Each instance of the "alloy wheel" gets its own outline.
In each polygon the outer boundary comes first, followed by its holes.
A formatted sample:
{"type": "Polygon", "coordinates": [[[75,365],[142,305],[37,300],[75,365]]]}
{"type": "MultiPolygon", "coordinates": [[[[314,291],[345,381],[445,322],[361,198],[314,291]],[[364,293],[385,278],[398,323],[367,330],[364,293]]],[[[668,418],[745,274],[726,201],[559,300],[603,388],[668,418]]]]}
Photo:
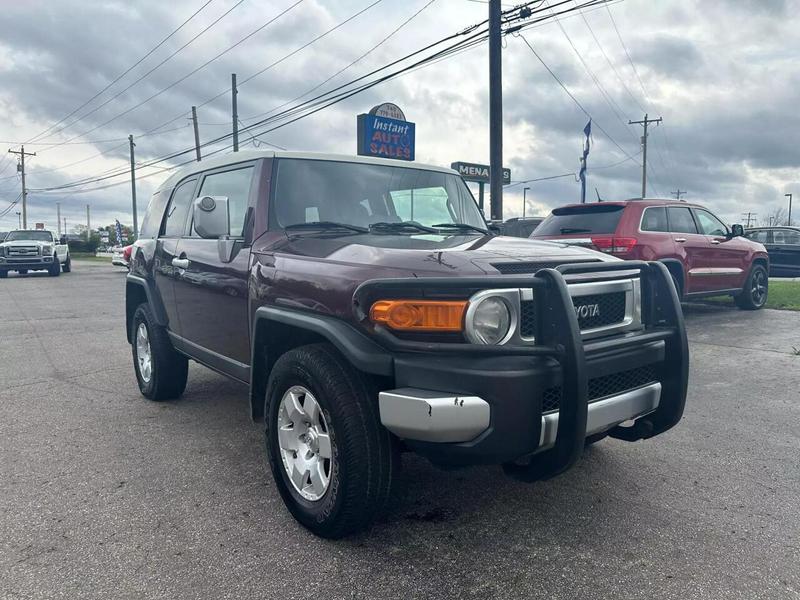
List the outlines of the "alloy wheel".
{"type": "Polygon", "coordinates": [[[289,480],[296,491],[306,500],[315,501],[322,499],[329,486],[333,465],[332,449],[328,426],[319,404],[311,392],[303,386],[293,386],[287,390],[282,399],[278,411],[278,441],[283,465],[289,480]]]}
{"type": "Polygon", "coordinates": [[[136,341],[136,355],[138,363],[140,376],[145,383],[149,383],[152,376],[152,355],[147,328],[145,323],[140,323],[137,328],[136,341]]]}

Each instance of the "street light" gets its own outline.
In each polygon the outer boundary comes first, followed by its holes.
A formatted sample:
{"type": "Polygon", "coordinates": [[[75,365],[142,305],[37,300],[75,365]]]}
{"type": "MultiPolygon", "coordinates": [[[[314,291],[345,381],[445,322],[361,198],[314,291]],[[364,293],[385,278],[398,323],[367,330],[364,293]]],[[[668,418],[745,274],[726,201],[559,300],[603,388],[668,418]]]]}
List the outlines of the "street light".
{"type": "Polygon", "coordinates": [[[789,198],[788,222],[788,226],[791,226],[792,200],[793,193],[788,193],[784,195],[789,198]]]}
{"type": "Polygon", "coordinates": [[[529,187],[524,187],[523,190],[523,206],[522,217],[524,220],[526,213],[526,194],[527,190],[532,189],[529,187]]]}

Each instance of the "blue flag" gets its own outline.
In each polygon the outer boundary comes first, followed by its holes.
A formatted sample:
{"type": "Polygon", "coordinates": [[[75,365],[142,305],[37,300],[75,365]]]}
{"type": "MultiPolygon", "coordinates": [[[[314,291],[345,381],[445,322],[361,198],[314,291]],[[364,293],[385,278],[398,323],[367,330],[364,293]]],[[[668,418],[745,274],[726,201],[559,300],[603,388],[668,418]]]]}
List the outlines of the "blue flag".
{"type": "Polygon", "coordinates": [[[119,221],[115,219],[115,231],[117,239],[118,245],[122,245],[122,227],[119,221]]]}
{"type": "Polygon", "coordinates": [[[586,180],[587,160],[590,149],[591,125],[591,118],[584,129],[585,139],[582,157],[581,158],[581,167],[579,175],[581,182],[581,203],[585,203],[586,199],[586,180]]]}

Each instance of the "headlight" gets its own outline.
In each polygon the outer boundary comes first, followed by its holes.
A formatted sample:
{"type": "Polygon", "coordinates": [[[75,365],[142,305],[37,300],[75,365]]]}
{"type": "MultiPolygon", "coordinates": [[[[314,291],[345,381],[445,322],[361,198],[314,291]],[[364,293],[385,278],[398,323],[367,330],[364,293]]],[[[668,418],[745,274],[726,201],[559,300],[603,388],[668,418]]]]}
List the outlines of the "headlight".
{"type": "Polygon", "coordinates": [[[42,255],[48,255],[52,253],[53,251],[53,247],[49,245],[46,245],[42,246],[42,255]]]}
{"type": "Polygon", "coordinates": [[[471,302],[467,312],[466,321],[466,330],[467,336],[471,342],[480,344],[491,345],[498,344],[505,340],[511,328],[513,318],[512,311],[508,303],[503,297],[496,295],[488,295],[471,302]]]}

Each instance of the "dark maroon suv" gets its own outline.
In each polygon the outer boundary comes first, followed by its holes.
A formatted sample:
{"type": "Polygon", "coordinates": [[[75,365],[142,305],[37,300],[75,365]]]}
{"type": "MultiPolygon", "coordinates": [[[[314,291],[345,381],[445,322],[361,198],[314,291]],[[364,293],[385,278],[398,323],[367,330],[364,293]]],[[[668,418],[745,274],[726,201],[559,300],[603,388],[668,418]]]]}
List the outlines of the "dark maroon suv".
{"type": "Polygon", "coordinates": [[[586,246],[626,260],[659,261],[667,265],[682,299],[728,294],[734,297],[738,306],[745,309],[759,309],[767,302],[769,259],[764,245],[746,238],[742,225],[727,226],[709,210],[699,205],[676,201],[649,199],[569,205],[555,209],[531,235],[533,239],[561,241],[568,244],[586,246]]]}
{"type": "Polygon", "coordinates": [[[398,473],[400,451],[414,451],[445,467],[500,463],[508,474],[527,482],[555,476],[576,463],[586,445],[607,437],[628,441],[650,438],[671,428],[682,418],[688,378],[688,349],[679,302],[667,268],[660,262],[622,261],[601,252],[569,245],[492,235],[464,181],[455,171],[400,161],[293,153],[243,152],[199,162],[168,179],[153,196],[132,255],[126,290],[126,324],[138,386],[145,397],[162,402],[184,393],[189,358],[249,386],[252,418],[265,422],[265,455],[279,492],[293,516],[318,535],[337,538],[368,525],[385,507],[398,473]]]}

